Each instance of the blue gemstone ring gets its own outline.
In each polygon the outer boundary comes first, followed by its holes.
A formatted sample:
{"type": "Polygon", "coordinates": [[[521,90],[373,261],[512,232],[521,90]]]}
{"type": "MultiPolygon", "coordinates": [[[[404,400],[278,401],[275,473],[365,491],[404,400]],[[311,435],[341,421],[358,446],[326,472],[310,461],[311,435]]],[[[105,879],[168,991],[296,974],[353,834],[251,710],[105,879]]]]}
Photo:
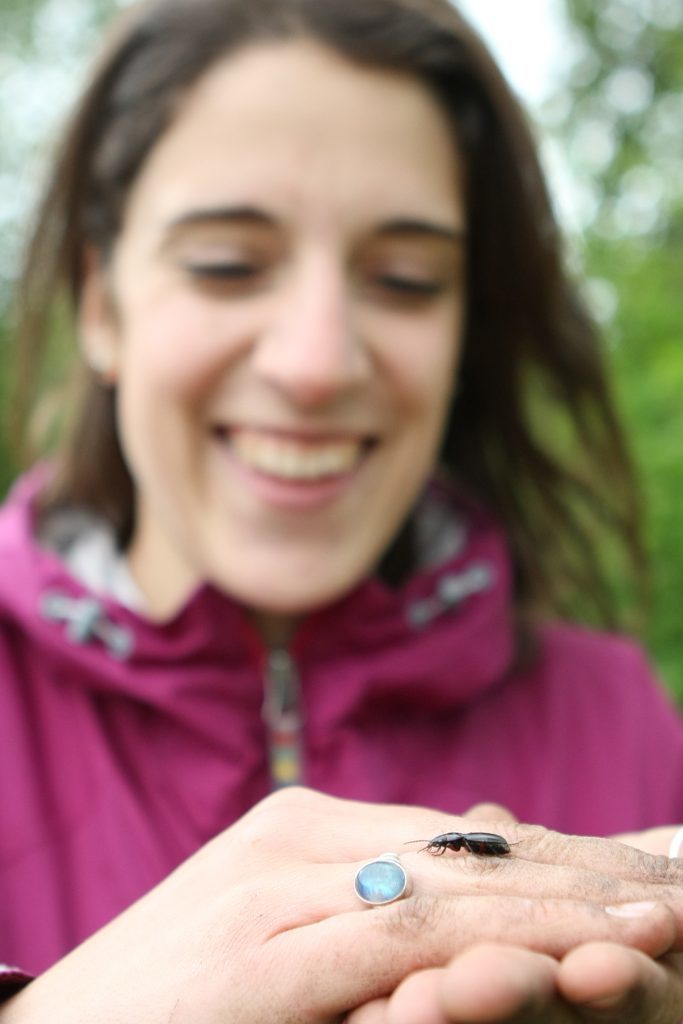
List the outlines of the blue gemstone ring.
{"type": "Polygon", "coordinates": [[[398,854],[394,853],[384,853],[360,866],[355,876],[354,885],[355,891],[360,900],[367,904],[374,906],[380,906],[391,903],[409,894],[410,888],[410,882],[407,872],[400,862],[398,854]]]}

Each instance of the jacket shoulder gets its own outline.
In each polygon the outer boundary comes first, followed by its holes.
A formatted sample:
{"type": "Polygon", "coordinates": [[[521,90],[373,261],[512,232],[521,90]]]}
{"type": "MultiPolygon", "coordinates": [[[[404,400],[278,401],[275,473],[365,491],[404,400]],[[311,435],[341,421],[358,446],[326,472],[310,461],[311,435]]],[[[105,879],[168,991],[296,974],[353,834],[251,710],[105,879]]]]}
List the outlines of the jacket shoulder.
{"type": "Polygon", "coordinates": [[[601,723],[611,733],[621,727],[643,742],[648,735],[656,745],[658,735],[665,745],[668,739],[683,751],[683,718],[672,695],[666,688],[642,646],[633,639],[623,635],[596,631],[574,625],[558,623],[546,626],[541,630],[536,675],[539,686],[553,701],[601,723]]]}
{"type": "Polygon", "coordinates": [[[622,685],[626,678],[634,678],[655,682],[655,673],[643,648],[638,642],[626,635],[595,630],[569,623],[557,622],[542,626],[538,635],[539,641],[538,658],[540,667],[546,672],[570,677],[576,686],[581,679],[599,680],[606,685],[622,685]]]}

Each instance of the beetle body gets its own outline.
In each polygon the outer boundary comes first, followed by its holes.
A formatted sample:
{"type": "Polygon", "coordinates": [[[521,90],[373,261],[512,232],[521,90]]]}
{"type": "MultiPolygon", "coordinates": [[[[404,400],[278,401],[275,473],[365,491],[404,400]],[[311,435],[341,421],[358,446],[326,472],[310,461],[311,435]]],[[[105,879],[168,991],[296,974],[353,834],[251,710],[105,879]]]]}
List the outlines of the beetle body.
{"type": "Polygon", "coordinates": [[[479,832],[469,833],[449,832],[437,836],[430,840],[424,848],[428,850],[435,855],[442,855],[447,850],[458,851],[464,848],[470,853],[486,856],[495,856],[506,855],[510,853],[510,846],[506,839],[498,834],[479,832]]]}

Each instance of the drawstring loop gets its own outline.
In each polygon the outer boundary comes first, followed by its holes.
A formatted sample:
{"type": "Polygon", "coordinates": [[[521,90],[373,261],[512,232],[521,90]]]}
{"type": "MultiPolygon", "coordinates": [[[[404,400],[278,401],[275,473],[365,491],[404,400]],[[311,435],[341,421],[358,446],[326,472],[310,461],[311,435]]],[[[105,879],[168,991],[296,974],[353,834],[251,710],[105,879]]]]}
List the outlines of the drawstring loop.
{"type": "Polygon", "coordinates": [[[50,621],[66,624],[66,636],[72,643],[80,645],[88,643],[94,638],[98,639],[105,647],[110,655],[118,660],[126,660],[130,657],[133,647],[133,639],[131,631],[115,624],[108,619],[100,602],[93,597],[72,598],[60,592],[49,592],[42,596],[40,606],[41,616],[50,621]]]}
{"type": "Polygon", "coordinates": [[[429,597],[414,602],[407,608],[407,617],[411,626],[416,629],[423,629],[433,620],[458,605],[469,596],[490,589],[494,580],[494,570],[488,562],[476,562],[460,573],[447,573],[438,581],[436,592],[429,597]]]}

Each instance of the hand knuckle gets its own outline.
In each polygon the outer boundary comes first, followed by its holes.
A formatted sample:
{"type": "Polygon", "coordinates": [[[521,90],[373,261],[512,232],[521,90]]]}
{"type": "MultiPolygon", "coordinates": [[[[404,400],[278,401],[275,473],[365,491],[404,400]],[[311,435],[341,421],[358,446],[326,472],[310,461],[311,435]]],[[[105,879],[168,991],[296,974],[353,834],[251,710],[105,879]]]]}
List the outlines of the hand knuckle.
{"type": "Polygon", "coordinates": [[[502,873],[510,873],[510,869],[514,869],[515,865],[503,857],[470,854],[456,858],[456,862],[462,874],[470,880],[490,879],[496,877],[502,873]]]}
{"type": "Polygon", "coordinates": [[[677,884],[681,884],[681,873],[677,865],[665,854],[658,855],[647,855],[646,870],[648,876],[652,881],[677,884]]]}
{"type": "Polygon", "coordinates": [[[432,894],[422,893],[413,895],[410,899],[399,901],[386,909],[389,913],[384,912],[381,916],[381,923],[391,934],[409,938],[414,941],[418,933],[424,933],[425,929],[432,931],[436,929],[444,911],[443,904],[432,894]]]}
{"type": "Polygon", "coordinates": [[[557,840],[558,834],[540,825],[517,824],[512,826],[507,826],[507,831],[511,838],[511,842],[521,842],[533,846],[534,849],[540,852],[547,847],[552,850],[556,844],[557,840]]]}
{"type": "Polygon", "coordinates": [[[321,804],[325,797],[303,787],[289,787],[271,793],[252,808],[241,820],[239,827],[240,839],[248,845],[257,844],[270,839],[277,834],[280,844],[288,837],[296,834],[306,820],[322,811],[321,804]]]}
{"type": "Polygon", "coordinates": [[[264,814],[276,818],[285,818],[320,809],[321,805],[328,799],[322,794],[302,786],[292,786],[279,789],[268,795],[257,804],[250,813],[250,815],[259,815],[264,814]]]}

